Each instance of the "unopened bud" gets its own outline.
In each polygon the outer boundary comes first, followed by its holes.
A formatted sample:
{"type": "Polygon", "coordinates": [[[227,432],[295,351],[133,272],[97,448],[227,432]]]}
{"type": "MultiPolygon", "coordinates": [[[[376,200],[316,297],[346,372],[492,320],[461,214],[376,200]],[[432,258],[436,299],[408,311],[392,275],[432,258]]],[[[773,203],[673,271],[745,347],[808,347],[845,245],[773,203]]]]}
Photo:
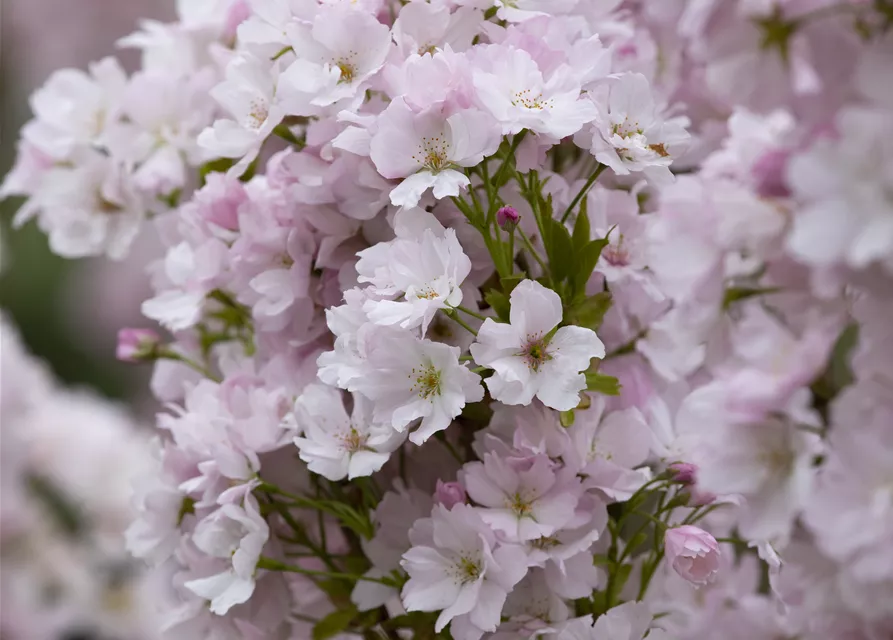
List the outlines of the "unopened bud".
{"type": "Polygon", "coordinates": [[[436,502],[450,510],[456,504],[466,502],[466,493],[464,487],[458,482],[444,482],[437,480],[436,488],[434,497],[436,502]]]}
{"type": "Polygon", "coordinates": [[[506,206],[499,209],[496,214],[497,223],[503,228],[512,229],[517,225],[520,219],[520,215],[514,207],[506,206]]]}
{"type": "Polygon", "coordinates": [[[682,462],[670,464],[669,469],[673,474],[673,480],[682,484],[690,485],[695,483],[697,468],[694,464],[682,462]]]}
{"type": "Polygon", "coordinates": [[[116,353],[117,359],[126,362],[137,362],[152,358],[160,343],[161,338],[154,330],[146,329],[123,328],[119,332],[116,353]]]}
{"type": "Polygon", "coordinates": [[[783,150],[772,150],[762,155],[753,165],[751,171],[758,195],[765,198],[783,198],[791,196],[785,178],[785,172],[790,156],[790,152],[783,150]]]}

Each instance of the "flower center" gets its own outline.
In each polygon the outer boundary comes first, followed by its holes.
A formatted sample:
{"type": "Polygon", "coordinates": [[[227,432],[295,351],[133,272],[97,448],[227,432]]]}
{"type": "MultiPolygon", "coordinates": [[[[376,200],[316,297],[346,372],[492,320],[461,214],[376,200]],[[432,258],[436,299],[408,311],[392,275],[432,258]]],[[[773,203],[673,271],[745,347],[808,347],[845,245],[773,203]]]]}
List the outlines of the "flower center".
{"type": "Polygon", "coordinates": [[[350,453],[354,453],[364,448],[365,446],[366,437],[362,435],[353,427],[351,427],[349,432],[343,435],[341,439],[343,448],[350,453]]]}
{"type": "Polygon", "coordinates": [[[544,536],[534,540],[530,543],[532,547],[542,550],[545,550],[553,548],[559,545],[560,541],[556,538],[551,536],[544,536]]]}
{"type": "Polygon", "coordinates": [[[433,173],[436,173],[449,167],[451,163],[448,158],[448,152],[450,147],[445,138],[444,134],[434,137],[423,137],[418,149],[417,153],[412,156],[412,159],[422,164],[423,168],[427,169],[433,173]]]}
{"type": "Polygon", "coordinates": [[[532,510],[532,506],[530,503],[520,492],[517,492],[506,501],[506,507],[519,517],[524,517],[529,515],[532,510]]]}
{"type": "Polygon", "coordinates": [[[259,129],[267,119],[269,114],[269,108],[267,102],[261,99],[253,99],[250,104],[250,110],[248,116],[248,128],[255,129],[259,129]]]}
{"type": "Polygon", "coordinates": [[[441,371],[435,368],[433,364],[421,369],[413,369],[410,375],[410,379],[414,377],[414,383],[411,388],[411,392],[416,392],[422,398],[427,400],[434,396],[439,396],[441,393],[441,371]]]}
{"type": "Polygon", "coordinates": [[[481,563],[479,559],[464,555],[459,557],[454,566],[455,578],[462,584],[476,581],[481,576],[482,570],[481,563]]]}
{"type": "Polygon", "coordinates": [[[608,244],[603,250],[602,255],[608,264],[615,266],[628,266],[630,263],[630,257],[629,252],[623,245],[623,236],[621,235],[617,244],[608,244]]]}
{"type": "Polygon", "coordinates": [[[667,157],[670,155],[667,151],[665,147],[664,143],[659,143],[653,144],[648,145],[649,149],[650,149],[656,153],[661,157],[667,157]]]}
{"type": "Polygon", "coordinates": [[[340,59],[335,63],[341,73],[338,83],[348,84],[352,82],[357,72],[356,66],[348,60],[344,59],[340,59]]]}
{"type": "Polygon", "coordinates": [[[760,463],[772,473],[781,476],[785,476],[790,475],[795,464],[795,456],[788,448],[773,448],[762,452],[759,457],[760,463]]]}
{"type": "Polygon", "coordinates": [[[623,123],[613,125],[612,129],[612,133],[626,139],[634,135],[638,135],[640,136],[644,135],[644,131],[640,127],[638,121],[631,124],[625,119],[623,123]]]}
{"type": "Polygon", "coordinates": [[[418,47],[418,55],[423,56],[426,54],[430,54],[433,56],[437,49],[436,45],[430,44],[429,44],[418,47]]]}
{"type": "Polygon", "coordinates": [[[96,207],[101,213],[109,215],[121,213],[124,209],[124,208],[106,199],[101,193],[97,192],[96,197],[96,207]]]}
{"type": "Polygon", "coordinates": [[[421,299],[425,299],[429,300],[437,298],[439,295],[434,289],[434,288],[429,286],[421,289],[416,292],[416,298],[421,299]]]}
{"type": "Polygon", "coordinates": [[[528,367],[533,371],[537,371],[542,364],[552,359],[552,356],[547,352],[548,342],[546,338],[538,336],[528,336],[526,345],[521,353],[517,354],[524,359],[528,367]]]}
{"type": "Polygon", "coordinates": [[[535,94],[529,89],[525,89],[516,93],[513,100],[511,102],[513,106],[521,106],[528,109],[539,110],[552,107],[552,100],[543,100],[542,92],[535,94]]]}

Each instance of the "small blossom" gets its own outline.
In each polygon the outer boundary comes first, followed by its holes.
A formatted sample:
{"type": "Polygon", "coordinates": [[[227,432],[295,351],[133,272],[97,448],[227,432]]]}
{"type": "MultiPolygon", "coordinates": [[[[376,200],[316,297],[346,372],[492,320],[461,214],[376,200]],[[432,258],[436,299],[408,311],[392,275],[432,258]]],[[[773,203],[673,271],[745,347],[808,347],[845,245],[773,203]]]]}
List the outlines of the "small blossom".
{"type": "Polygon", "coordinates": [[[421,540],[404,554],[401,564],[410,577],[402,592],[402,599],[407,611],[441,611],[434,629],[439,632],[452,620],[458,616],[468,616],[469,622],[483,631],[495,631],[508,593],[523,577],[527,570],[524,552],[518,547],[497,544],[495,535],[473,508],[463,504],[458,504],[448,511],[443,505],[435,506],[430,521],[421,520],[410,534],[410,540],[421,540]],[[421,523],[427,523],[426,531],[422,530],[421,523]]]}
{"type": "Polygon", "coordinates": [[[437,504],[442,504],[446,509],[451,509],[454,505],[465,502],[467,498],[466,492],[462,484],[458,482],[444,482],[438,478],[434,497],[437,504]]]}
{"type": "Polygon", "coordinates": [[[186,587],[196,594],[211,601],[211,611],[222,616],[233,606],[247,601],[255,590],[255,571],[263,548],[269,537],[269,527],[260,514],[255,499],[249,495],[243,508],[232,504],[224,505],[199,523],[193,536],[193,541],[200,550],[212,557],[224,559],[230,564],[229,568],[219,574],[187,582],[186,587]]]}
{"type": "Polygon", "coordinates": [[[381,468],[406,437],[388,424],[375,423],[372,419],[371,403],[363,396],[354,396],[353,413],[349,417],[343,406],[342,394],[336,389],[322,385],[310,385],[296,402],[297,424],[304,435],[294,438],[302,460],[306,462],[310,470],[334,481],[370,475],[381,468]]]}
{"type": "Polygon", "coordinates": [[[648,79],[641,74],[629,73],[620,76],[605,88],[608,96],[595,98],[598,112],[590,132],[574,138],[583,146],[588,147],[598,161],[608,166],[617,174],[624,175],[634,172],[642,172],[648,180],[660,184],[673,181],[669,166],[688,142],[689,136],[684,127],[688,125],[688,119],[683,117],[664,119],[657,106],[648,79]]]}
{"type": "Polygon", "coordinates": [[[535,396],[549,407],[564,411],[576,407],[579,401],[579,394],[586,386],[585,377],[581,372],[588,368],[592,358],[605,356],[604,346],[593,330],[576,326],[565,326],[553,332],[562,320],[562,305],[558,294],[533,280],[524,280],[511,293],[511,324],[498,323],[489,318],[485,320],[471,349],[475,362],[496,372],[485,381],[494,398],[507,404],[529,404],[535,396]]]}
{"type": "Polygon", "coordinates": [[[514,228],[514,226],[518,224],[521,216],[515,208],[511,206],[504,206],[497,211],[496,218],[500,227],[509,229],[510,230],[514,228]]]}
{"type": "Polygon", "coordinates": [[[150,357],[160,342],[160,337],[155,331],[148,329],[140,329],[126,328],[120,330],[118,334],[118,342],[116,352],[116,359],[127,362],[136,362],[150,357]]]}
{"type": "Polygon", "coordinates": [[[420,427],[409,436],[412,443],[421,444],[436,432],[445,429],[460,412],[467,402],[478,402],[484,397],[479,377],[458,361],[460,353],[458,348],[417,338],[407,331],[379,327],[373,336],[368,337],[368,350],[363,375],[351,381],[347,388],[365,395],[374,402],[374,419],[388,423],[401,432],[406,430],[414,420],[421,418],[420,427]]]}
{"type": "Polygon", "coordinates": [[[678,463],[674,463],[669,466],[669,470],[673,472],[673,480],[682,484],[689,485],[695,482],[697,467],[690,463],[680,462],[678,463]]]}
{"type": "Polygon", "coordinates": [[[418,238],[400,238],[384,246],[378,245],[358,254],[360,258],[357,267],[360,282],[372,282],[372,293],[382,296],[399,295],[397,300],[368,300],[363,308],[372,323],[384,325],[398,325],[406,330],[420,326],[424,335],[438,310],[458,306],[463,298],[461,286],[471,269],[471,262],[464,252],[453,229],[447,229],[442,236],[427,228],[418,238]]]}
{"type": "Polygon", "coordinates": [[[393,100],[378,119],[378,128],[370,143],[371,158],[379,172],[387,179],[404,179],[390,194],[391,203],[396,206],[412,207],[417,205],[422,195],[431,187],[436,199],[459,195],[460,189],[470,184],[468,177],[457,168],[476,166],[483,158],[496,152],[501,140],[498,129],[490,116],[478,110],[468,109],[456,112],[448,117],[436,106],[417,113],[413,112],[400,97],[393,100]]]}
{"type": "Polygon", "coordinates": [[[569,66],[565,65],[552,72],[547,79],[529,53],[524,50],[499,46],[485,48],[478,63],[485,68],[474,72],[473,79],[479,102],[501,124],[503,135],[516,134],[525,129],[555,141],[578,132],[585,124],[593,120],[597,113],[595,105],[586,97],[581,97],[579,74],[569,66]]]}
{"type": "Polygon", "coordinates": [[[718,572],[720,564],[720,553],[718,544],[714,537],[705,531],[697,527],[688,525],[671,528],[665,533],[664,544],[667,560],[677,573],[691,583],[698,585],[704,585],[714,580],[718,572]]]}
{"type": "Polygon", "coordinates": [[[570,522],[575,514],[575,508],[582,492],[575,472],[569,468],[555,470],[550,459],[543,455],[518,459],[504,459],[495,454],[485,454],[483,462],[471,462],[465,465],[460,476],[471,498],[483,507],[480,512],[483,519],[495,529],[504,533],[510,541],[517,542],[548,537],[570,522]]]}

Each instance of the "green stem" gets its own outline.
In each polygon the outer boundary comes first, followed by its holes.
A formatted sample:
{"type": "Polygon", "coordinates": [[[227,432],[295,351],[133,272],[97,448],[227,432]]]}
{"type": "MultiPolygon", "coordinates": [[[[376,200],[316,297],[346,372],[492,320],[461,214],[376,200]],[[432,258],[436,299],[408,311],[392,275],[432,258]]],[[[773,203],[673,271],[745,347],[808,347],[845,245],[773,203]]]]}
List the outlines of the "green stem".
{"type": "Polygon", "coordinates": [[[600,175],[608,167],[604,164],[600,164],[593,173],[592,173],[587,181],[577,194],[565,211],[561,219],[562,224],[566,222],[572,211],[595,183],[600,175]]]}
{"type": "Polygon", "coordinates": [[[508,251],[509,273],[510,277],[514,272],[514,233],[515,229],[514,226],[508,231],[508,251]]]}
{"type": "Polygon", "coordinates": [[[510,165],[510,161],[513,157],[518,147],[526,136],[527,130],[525,129],[514,136],[509,152],[500,169],[497,173],[494,179],[494,186],[498,187],[498,186],[505,177],[505,173],[510,165]]]}
{"type": "Polygon", "coordinates": [[[664,556],[663,550],[660,550],[653,561],[643,564],[639,592],[637,596],[637,600],[642,600],[645,596],[651,580],[656,570],[664,556]]]}
{"type": "Polygon", "coordinates": [[[487,319],[485,316],[477,312],[475,312],[460,305],[453,307],[453,308],[483,321],[487,319]]]}
{"type": "Polygon", "coordinates": [[[460,465],[465,463],[465,460],[463,458],[455,448],[452,443],[450,443],[443,431],[436,434],[436,438],[443,443],[450,453],[460,464],[460,465]]]}
{"type": "Polygon", "coordinates": [[[214,374],[207,368],[195,361],[177,352],[167,349],[159,349],[157,356],[160,359],[165,359],[179,362],[189,367],[211,380],[218,383],[222,382],[222,379],[214,374]]]}
{"type": "Polygon", "coordinates": [[[479,334],[463,320],[456,314],[454,313],[449,315],[449,317],[462,327],[468,331],[476,337],[479,334]]]}
{"type": "Polygon", "coordinates": [[[274,571],[297,573],[305,575],[354,581],[363,581],[372,582],[385,585],[390,587],[394,586],[393,582],[387,579],[362,576],[353,574],[306,569],[302,567],[287,564],[261,555],[256,568],[274,571]]]}
{"type": "Polygon", "coordinates": [[[321,548],[313,542],[302,524],[296,521],[288,510],[287,505],[271,500],[271,504],[276,510],[276,511],[291,528],[295,533],[297,543],[309,549],[312,554],[322,560],[330,570],[335,570],[338,568],[325,548],[321,548]]]}
{"type": "Polygon", "coordinates": [[[535,249],[527,235],[520,226],[517,229],[521,238],[524,243],[527,250],[543,269],[544,275],[549,274],[549,269],[545,262],[535,249]]]}
{"type": "Polygon", "coordinates": [[[664,529],[668,527],[668,525],[652,515],[636,510],[631,512],[641,517],[648,519],[661,529],[664,529]]]}

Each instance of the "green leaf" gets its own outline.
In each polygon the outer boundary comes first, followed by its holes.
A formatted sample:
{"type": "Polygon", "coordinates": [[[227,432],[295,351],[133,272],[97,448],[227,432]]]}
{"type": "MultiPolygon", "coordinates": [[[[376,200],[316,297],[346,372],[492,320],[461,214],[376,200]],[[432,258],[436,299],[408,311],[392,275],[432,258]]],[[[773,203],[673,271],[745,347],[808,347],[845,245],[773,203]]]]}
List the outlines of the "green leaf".
{"type": "Polygon", "coordinates": [[[355,583],[347,580],[339,579],[316,580],[316,586],[326,594],[331,602],[337,606],[341,606],[348,607],[352,606],[350,598],[355,583]]]}
{"type": "Polygon", "coordinates": [[[195,500],[189,496],[184,496],[178,514],[176,523],[178,527],[181,525],[183,520],[187,515],[195,513],[195,500]]]}
{"type": "Polygon", "coordinates": [[[574,269],[574,249],[570,233],[565,226],[556,220],[549,218],[543,220],[544,228],[548,230],[547,234],[546,247],[552,277],[557,282],[564,281],[570,277],[574,269]]]}
{"type": "Polygon", "coordinates": [[[561,426],[567,428],[573,425],[575,418],[575,414],[573,409],[569,410],[560,412],[559,417],[561,426]]]}
{"type": "Polygon", "coordinates": [[[576,271],[573,277],[573,287],[576,292],[583,292],[588,282],[604,248],[609,242],[607,238],[589,241],[576,255],[576,271]]]}
{"type": "Polygon", "coordinates": [[[503,291],[506,295],[510,295],[516,286],[528,276],[524,273],[514,275],[501,278],[500,281],[503,291]]]}
{"type": "Polygon", "coordinates": [[[614,396],[619,395],[621,386],[618,379],[615,377],[595,372],[586,372],[587,391],[592,391],[606,395],[610,395],[614,396]]]}
{"type": "Polygon", "coordinates": [[[496,313],[498,318],[504,322],[508,322],[510,315],[510,304],[509,297],[504,293],[496,289],[492,289],[484,295],[485,300],[496,313]]]}
{"type": "Polygon", "coordinates": [[[208,174],[217,172],[224,173],[230,169],[235,164],[235,160],[231,158],[217,158],[217,159],[210,161],[199,168],[199,173],[200,185],[204,187],[208,174]]]}
{"type": "Polygon", "coordinates": [[[324,501],[317,501],[321,509],[333,515],[339,519],[343,525],[349,528],[363,538],[370,539],[374,536],[374,528],[367,514],[362,514],[352,507],[346,504],[332,500],[326,500],[324,501]]]}
{"type": "Polygon", "coordinates": [[[608,566],[612,563],[610,559],[606,554],[595,554],[593,557],[593,564],[596,566],[608,566]]]}
{"type": "Polygon", "coordinates": [[[726,290],[723,301],[723,308],[726,309],[736,302],[756,296],[775,293],[781,290],[777,287],[757,288],[751,288],[733,287],[726,290]]]}
{"type": "Polygon", "coordinates": [[[614,593],[620,593],[629,577],[630,574],[633,567],[629,564],[622,564],[617,569],[614,585],[614,593]]]}
{"type": "Polygon", "coordinates": [[[352,606],[351,607],[334,611],[321,620],[314,626],[312,634],[313,640],[326,640],[339,634],[347,629],[357,614],[356,608],[352,606]]]}
{"type": "Polygon", "coordinates": [[[588,214],[588,198],[583,198],[580,206],[580,210],[575,223],[573,231],[573,244],[575,252],[580,253],[590,240],[591,229],[588,214]]]}
{"type": "Polygon", "coordinates": [[[600,615],[606,611],[608,607],[607,602],[607,593],[603,591],[598,591],[593,594],[592,599],[592,613],[596,616],[600,615]]]}
{"type": "Polygon", "coordinates": [[[613,300],[611,292],[602,292],[586,298],[580,303],[572,307],[569,313],[569,321],[573,324],[594,330],[598,330],[602,323],[605,315],[612,305],[613,300]]]}
{"type": "Polygon", "coordinates": [[[296,137],[288,127],[284,124],[279,124],[274,128],[273,133],[287,142],[300,148],[304,148],[304,143],[296,137]]]}
{"type": "Polygon", "coordinates": [[[649,533],[643,530],[636,533],[627,543],[627,547],[633,550],[633,551],[647,542],[649,535],[649,533]]]}

